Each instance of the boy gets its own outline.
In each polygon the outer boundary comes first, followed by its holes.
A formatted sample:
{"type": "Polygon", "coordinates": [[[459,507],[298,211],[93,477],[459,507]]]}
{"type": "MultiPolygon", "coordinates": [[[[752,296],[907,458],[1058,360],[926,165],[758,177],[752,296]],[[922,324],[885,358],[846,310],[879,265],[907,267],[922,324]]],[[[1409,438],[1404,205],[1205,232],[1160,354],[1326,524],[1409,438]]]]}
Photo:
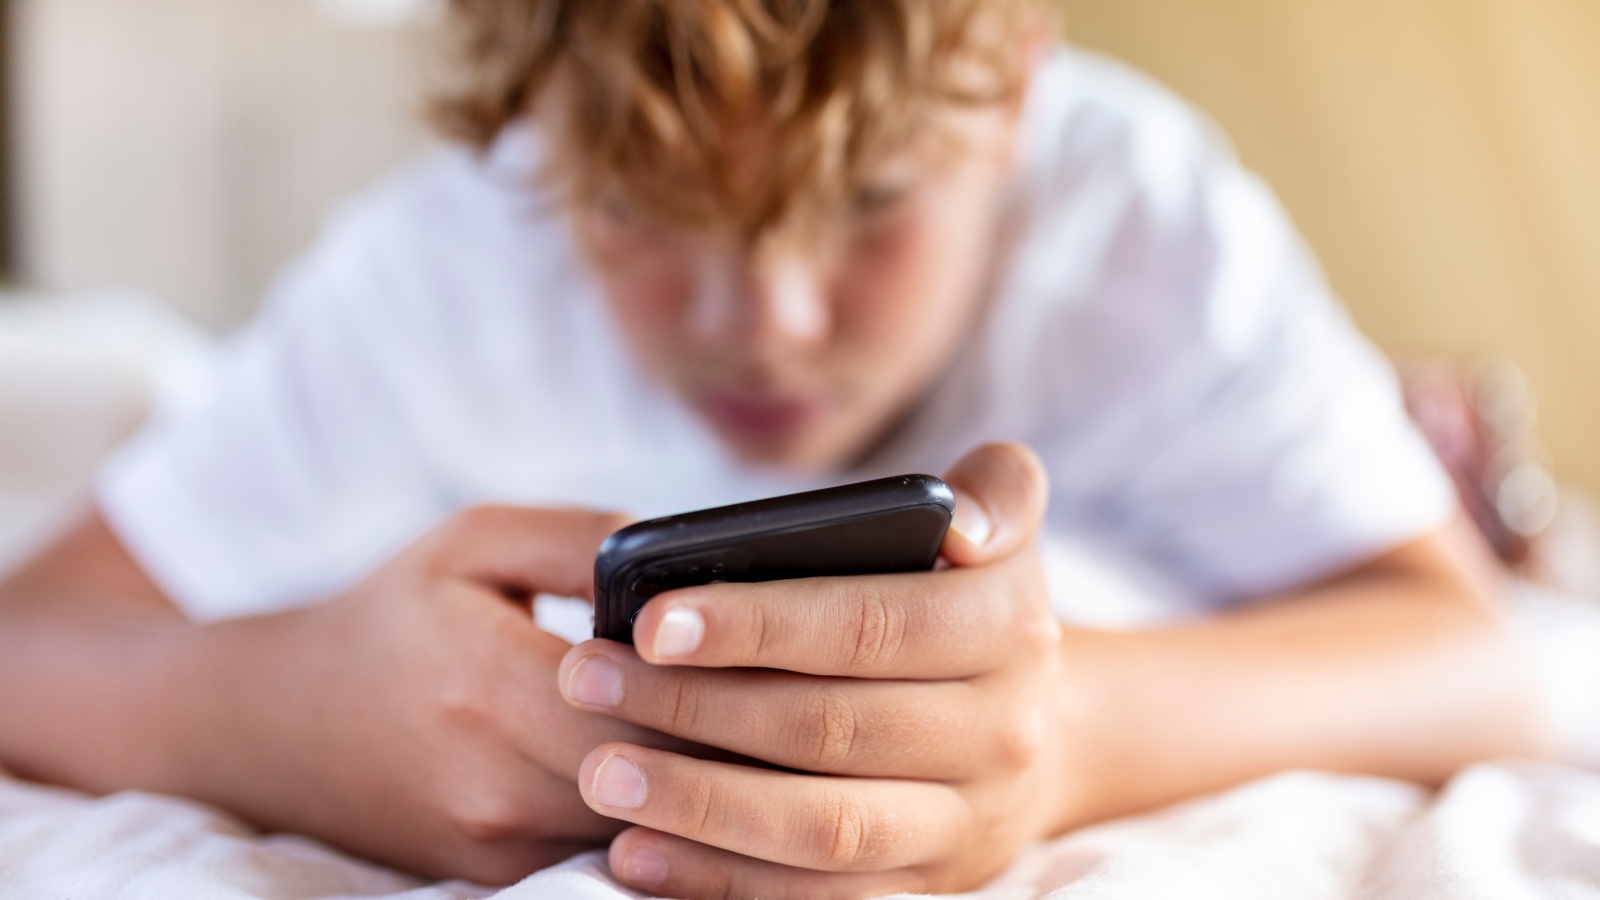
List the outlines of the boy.
{"type": "Polygon", "coordinates": [[[1475,758],[1535,751],[1542,741],[1514,651],[1483,597],[1476,546],[1451,535],[1452,494],[1398,407],[1390,374],[1345,321],[1272,200],[1178,102],[1117,67],[1052,46],[1043,4],[1029,0],[459,0],[450,11],[462,39],[461,83],[440,102],[440,120],[469,146],[407,172],[343,212],[243,340],[219,400],[199,416],[157,424],[106,469],[94,513],[0,589],[0,762],[22,775],[102,791],[136,787],[187,795],[418,872],[502,882],[607,841],[614,873],[635,888],[678,896],[846,896],[970,887],[997,873],[1027,841],[1295,766],[1437,781],[1475,758]],[[957,519],[937,573],[698,588],[661,596],[636,623],[636,649],[594,640],[574,647],[536,626],[530,597],[587,596],[594,549],[627,510],[649,515],[914,469],[943,471],[958,494],[957,519]],[[1122,579],[1088,577],[1083,560],[1126,559],[1122,579]],[[1181,617],[1181,626],[1115,631],[1089,625],[1181,617]]]}

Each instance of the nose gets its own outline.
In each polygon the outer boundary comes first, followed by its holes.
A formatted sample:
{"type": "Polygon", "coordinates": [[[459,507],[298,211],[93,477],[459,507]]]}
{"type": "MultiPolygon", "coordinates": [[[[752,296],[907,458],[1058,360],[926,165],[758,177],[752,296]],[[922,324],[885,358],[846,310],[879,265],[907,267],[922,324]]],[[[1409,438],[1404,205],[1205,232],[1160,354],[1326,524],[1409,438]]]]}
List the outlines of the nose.
{"type": "Polygon", "coordinates": [[[735,254],[706,259],[690,315],[691,331],[700,339],[712,343],[737,345],[742,352],[807,351],[824,344],[832,328],[832,316],[821,266],[798,253],[770,254],[742,259],[735,254]]]}

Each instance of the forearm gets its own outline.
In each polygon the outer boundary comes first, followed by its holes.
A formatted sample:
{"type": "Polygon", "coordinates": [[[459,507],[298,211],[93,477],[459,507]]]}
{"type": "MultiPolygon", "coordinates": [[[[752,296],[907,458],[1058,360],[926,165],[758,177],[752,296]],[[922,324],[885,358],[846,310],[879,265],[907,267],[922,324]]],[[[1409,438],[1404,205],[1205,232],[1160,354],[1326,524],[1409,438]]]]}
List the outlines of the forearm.
{"type": "Polygon", "coordinates": [[[1188,627],[1139,633],[1067,632],[1065,651],[1080,691],[1064,699],[1064,716],[1097,723],[1082,756],[1064,762],[1094,776],[1090,796],[1072,805],[1064,825],[1146,809],[1284,769],[1305,768],[1377,775],[1437,784],[1462,765],[1484,758],[1541,753],[1546,739],[1524,659],[1496,613],[1462,581],[1383,569],[1188,627]]]}
{"type": "Polygon", "coordinates": [[[0,585],[0,764],[27,777],[101,792],[134,788],[195,795],[207,773],[196,763],[194,746],[219,730],[218,713],[230,704],[226,694],[246,672],[235,627],[201,626],[187,620],[130,558],[102,519],[92,514],[54,545],[0,585]]]}
{"type": "Polygon", "coordinates": [[[286,615],[203,626],[138,599],[99,593],[77,595],[28,592],[26,583],[0,587],[0,764],[23,777],[103,793],[134,789],[189,797],[222,806],[262,825],[309,822],[304,810],[316,808],[279,769],[293,764],[282,740],[298,723],[282,709],[285,697],[309,695],[295,672],[283,666],[280,636],[294,623],[286,615]]]}
{"type": "Polygon", "coordinates": [[[66,592],[25,580],[0,587],[0,763],[24,776],[95,790],[161,787],[168,778],[166,771],[181,675],[173,669],[194,627],[173,610],[105,592],[66,592]]]}

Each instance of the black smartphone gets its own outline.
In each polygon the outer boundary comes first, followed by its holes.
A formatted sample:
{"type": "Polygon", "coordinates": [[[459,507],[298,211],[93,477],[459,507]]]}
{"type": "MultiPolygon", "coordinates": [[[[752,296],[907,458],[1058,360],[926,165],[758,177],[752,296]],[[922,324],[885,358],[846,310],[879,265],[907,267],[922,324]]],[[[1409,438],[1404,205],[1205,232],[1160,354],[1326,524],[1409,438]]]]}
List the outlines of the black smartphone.
{"type": "Polygon", "coordinates": [[[812,577],[893,573],[930,570],[936,562],[954,510],[954,496],[943,480],[927,475],[906,475],[670,516],[636,523],[617,531],[602,544],[595,565],[595,636],[631,644],[634,618],[649,599],[664,591],[717,582],[755,582],[812,577]]]}

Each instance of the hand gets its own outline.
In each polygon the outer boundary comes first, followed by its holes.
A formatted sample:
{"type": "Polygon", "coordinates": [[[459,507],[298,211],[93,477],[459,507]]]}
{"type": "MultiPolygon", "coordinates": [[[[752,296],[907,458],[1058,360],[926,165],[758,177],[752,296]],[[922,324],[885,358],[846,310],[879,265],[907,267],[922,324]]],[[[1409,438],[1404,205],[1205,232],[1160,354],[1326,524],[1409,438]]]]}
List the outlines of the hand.
{"type": "Polygon", "coordinates": [[[622,826],[588,809],[575,786],[580,763],[591,749],[607,742],[686,749],[638,727],[573,709],[562,701],[554,681],[558,663],[570,645],[534,626],[528,600],[537,592],[586,597],[591,591],[593,558],[601,539],[626,521],[612,515],[575,511],[480,508],[463,513],[414,544],[356,587],[325,604],[292,613],[209,626],[208,674],[197,677],[220,692],[198,732],[208,742],[199,759],[211,778],[198,794],[266,826],[311,834],[371,858],[424,874],[504,884],[611,838],[622,826]]]}
{"type": "Polygon", "coordinates": [[[1003,869],[1024,844],[1059,830],[1066,798],[1061,631],[1050,610],[1043,573],[1033,545],[1047,496],[1046,475],[1033,453],[1015,444],[975,450],[946,476],[958,495],[957,521],[942,551],[951,568],[933,573],[704,586],[663,594],[647,605],[634,626],[637,648],[596,640],[573,647],[561,664],[562,691],[574,706],[769,763],[777,769],[708,761],[620,741],[597,747],[583,761],[579,786],[594,811],[642,826],[625,832],[610,845],[612,872],[635,887],[676,896],[860,896],[895,891],[946,891],[970,888],[1003,869]]]}

